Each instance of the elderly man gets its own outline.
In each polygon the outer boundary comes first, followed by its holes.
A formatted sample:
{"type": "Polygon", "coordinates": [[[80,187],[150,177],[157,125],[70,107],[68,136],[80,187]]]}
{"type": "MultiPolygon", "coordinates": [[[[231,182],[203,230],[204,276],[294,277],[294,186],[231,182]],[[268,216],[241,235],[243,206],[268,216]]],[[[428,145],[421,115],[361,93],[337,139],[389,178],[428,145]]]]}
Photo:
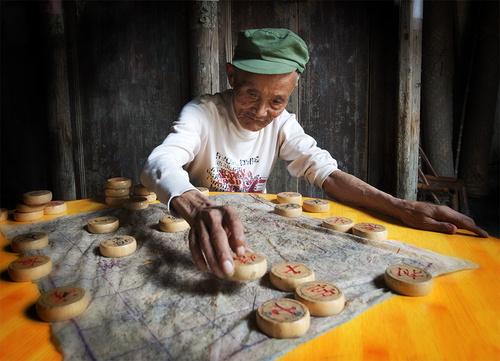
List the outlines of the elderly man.
{"type": "Polygon", "coordinates": [[[306,43],[299,37],[287,29],[258,29],[240,32],[232,64],[226,63],[226,72],[232,89],[220,94],[201,96],[186,105],[165,141],[151,153],[141,176],[141,182],[148,189],[157,193],[159,200],[167,205],[169,210],[187,220],[190,225],[189,246],[195,264],[204,272],[208,272],[207,263],[214,274],[220,277],[232,274],[234,270],[231,249],[241,256],[247,248],[243,224],[232,206],[219,206],[199,192],[194,185],[207,187],[214,191],[265,192],[265,183],[278,157],[286,161],[288,171],[294,176],[304,178],[309,184],[319,186],[331,198],[392,216],[413,227],[454,234],[461,227],[486,238],[488,234],[476,226],[473,220],[447,207],[402,200],[380,191],[353,176],[339,170],[336,162],[328,152],[317,147],[315,140],[305,134],[294,115],[284,110],[309,58],[306,43]]]}

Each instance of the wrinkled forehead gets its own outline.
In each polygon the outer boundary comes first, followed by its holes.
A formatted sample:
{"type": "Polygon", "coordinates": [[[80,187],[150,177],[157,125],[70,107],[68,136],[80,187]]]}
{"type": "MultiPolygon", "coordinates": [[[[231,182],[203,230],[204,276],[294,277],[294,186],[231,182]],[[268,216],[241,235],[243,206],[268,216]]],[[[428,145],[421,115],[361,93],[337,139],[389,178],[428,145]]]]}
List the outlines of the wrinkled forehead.
{"type": "Polygon", "coordinates": [[[235,69],[235,82],[234,87],[239,88],[243,87],[248,88],[255,88],[256,90],[263,89],[272,89],[275,91],[280,91],[290,94],[299,78],[299,73],[296,71],[284,74],[260,74],[252,73],[236,68],[235,69]]]}

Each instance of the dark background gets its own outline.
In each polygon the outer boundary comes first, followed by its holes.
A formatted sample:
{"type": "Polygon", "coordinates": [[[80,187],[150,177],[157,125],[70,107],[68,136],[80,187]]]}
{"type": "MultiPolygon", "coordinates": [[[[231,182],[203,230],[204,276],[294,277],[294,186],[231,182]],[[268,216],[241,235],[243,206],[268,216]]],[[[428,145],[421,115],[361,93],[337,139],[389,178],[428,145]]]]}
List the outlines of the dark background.
{"type": "MultiPolygon", "coordinates": [[[[188,1],[63,1],[58,14],[57,2],[1,1],[1,205],[12,210],[25,192],[40,189],[52,189],[55,199],[69,200],[102,196],[108,177],[127,176],[136,184],[146,159],[153,148],[162,142],[181,109],[193,97],[192,76],[197,70],[190,67],[191,30],[189,21],[193,3],[188,1]]],[[[305,130],[337,159],[340,168],[391,194],[395,194],[398,77],[399,5],[393,1],[221,1],[212,3],[217,12],[220,91],[227,89],[223,64],[229,60],[239,31],[246,28],[283,27],[297,32],[308,43],[311,59],[288,108],[297,115],[305,130]]],[[[450,122],[443,124],[433,119],[422,119],[423,128],[436,123],[438,131],[421,130],[421,142],[425,150],[437,144],[445,148],[446,156],[430,154],[438,169],[453,169],[465,154],[483,165],[480,172],[465,161],[459,163],[457,176],[468,179],[477,174],[478,184],[467,184],[470,198],[487,199],[492,211],[498,211],[498,1],[425,1],[424,8],[422,99],[441,97],[451,104],[450,122]],[[442,76],[446,73],[452,89],[436,89],[431,82],[425,83],[425,75],[442,76]],[[428,45],[445,35],[447,47],[435,50],[428,45]],[[432,134],[446,135],[446,141],[431,139],[432,134]],[[443,35],[435,24],[446,24],[447,33],[443,35]],[[466,113],[474,110],[474,104],[482,109],[481,115],[466,113]],[[432,3],[442,3],[445,7],[438,8],[432,3]],[[479,134],[468,129],[479,129],[479,134]]],[[[322,191],[288,175],[281,161],[266,184],[268,192],[297,191],[306,196],[325,197],[322,191]]],[[[436,110],[423,108],[422,118],[436,110]]]]}

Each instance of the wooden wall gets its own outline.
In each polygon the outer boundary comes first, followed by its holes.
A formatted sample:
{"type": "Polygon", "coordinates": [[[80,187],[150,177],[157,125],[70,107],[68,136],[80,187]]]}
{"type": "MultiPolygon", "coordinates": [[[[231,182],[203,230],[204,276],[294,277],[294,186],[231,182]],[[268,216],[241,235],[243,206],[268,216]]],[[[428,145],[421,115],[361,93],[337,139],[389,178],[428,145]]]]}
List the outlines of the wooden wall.
{"type": "MultiPolygon", "coordinates": [[[[42,8],[35,2],[2,1],[2,8],[2,171],[1,178],[2,206],[12,208],[24,192],[36,189],[51,189],[56,199],[101,197],[108,177],[127,176],[137,183],[144,163],[151,150],[164,139],[182,107],[191,98],[190,39],[189,16],[192,3],[184,1],[79,1],[62,3],[62,14],[42,8]],[[42,76],[50,67],[65,71],[67,75],[59,92],[67,91],[67,102],[58,108],[69,116],[53,115],[53,95],[46,96],[54,77],[42,76]],[[70,138],[61,136],[53,127],[69,127],[70,138]],[[54,17],[64,41],[54,41],[54,17]],[[70,167],[57,160],[63,157],[71,162],[70,167]]],[[[220,91],[227,89],[223,63],[230,60],[238,31],[248,28],[285,27],[297,32],[308,44],[311,58],[289,105],[289,110],[296,113],[305,130],[338,160],[340,168],[394,194],[395,176],[395,130],[397,107],[397,81],[398,7],[391,1],[219,1],[217,8],[220,91]]],[[[323,196],[322,190],[310,188],[304,181],[291,178],[287,173],[284,164],[280,162],[268,182],[268,191],[274,193],[286,190],[296,190],[307,196],[323,196]]]]}

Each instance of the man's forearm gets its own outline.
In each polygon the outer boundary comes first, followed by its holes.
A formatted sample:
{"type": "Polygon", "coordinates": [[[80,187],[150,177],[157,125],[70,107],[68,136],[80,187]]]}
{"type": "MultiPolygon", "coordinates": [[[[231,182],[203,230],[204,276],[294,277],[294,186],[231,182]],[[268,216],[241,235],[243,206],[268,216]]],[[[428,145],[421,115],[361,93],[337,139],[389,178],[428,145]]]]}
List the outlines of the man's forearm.
{"type": "Polygon", "coordinates": [[[477,234],[482,237],[488,237],[488,234],[483,230],[475,225],[475,222],[471,218],[453,210],[447,206],[430,204],[429,203],[404,200],[394,197],[375,188],[349,174],[339,171],[333,171],[323,184],[323,189],[328,196],[337,200],[376,211],[396,218],[413,227],[428,230],[454,234],[460,228],[469,230],[477,234]]]}
{"type": "Polygon", "coordinates": [[[354,205],[359,206],[401,219],[398,213],[402,208],[403,201],[377,189],[352,175],[339,170],[330,174],[323,184],[323,191],[330,197],[339,201],[354,205]]]}

